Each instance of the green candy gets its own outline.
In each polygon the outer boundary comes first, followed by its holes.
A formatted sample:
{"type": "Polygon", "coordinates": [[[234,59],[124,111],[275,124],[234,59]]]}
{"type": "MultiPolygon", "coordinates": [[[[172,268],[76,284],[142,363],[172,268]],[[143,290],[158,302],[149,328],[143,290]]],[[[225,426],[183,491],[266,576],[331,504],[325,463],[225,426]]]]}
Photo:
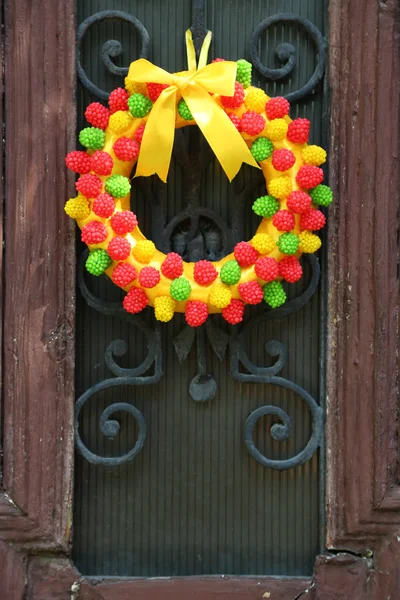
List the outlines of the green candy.
{"type": "Polygon", "coordinates": [[[112,261],[106,250],[99,248],[90,252],[85,264],[87,271],[93,275],[98,276],[100,275],[111,265],[112,261]]]}
{"type": "Polygon", "coordinates": [[[263,286],[263,290],[264,296],[264,300],[267,304],[273,308],[277,308],[286,302],[286,294],[280,281],[272,281],[263,286]]]}
{"type": "Polygon", "coordinates": [[[130,193],[131,185],[128,178],[118,174],[114,174],[107,178],[105,186],[107,192],[111,195],[116,198],[121,198],[130,193]]]}
{"type": "Polygon", "coordinates": [[[173,280],[170,287],[170,291],[171,297],[175,300],[179,302],[187,300],[191,292],[191,286],[189,280],[184,277],[180,277],[173,280]]]}
{"type": "Polygon", "coordinates": [[[264,137],[260,137],[253,143],[250,150],[254,158],[259,162],[260,162],[268,158],[272,155],[274,148],[272,143],[269,139],[264,137]]]}
{"type": "Polygon", "coordinates": [[[146,116],[152,108],[153,104],[150,99],[142,94],[138,93],[134,93],[129,97],[128,102],[128,106],[131,113],[133,117],[142,118],[146,116]]]}
{"type": "Polygon", "coordinates": [[[252,210],[259,216],[268,218],[272,218],[279,209],[279,202],[274,197],[269,195],[265,195],[256,199],[252,206],[252,210]]]}
{"type": "Polygon", "coordinates": [[[313,202],[315,204],[326,207],[332,203],[333,198],[333,194],[329,186],[321,184],[314,188],[309,192],[313,202]]]}
{"type": "Polygon", "coordinates": [[[279,237],[277,243],[279,250],[283,253],[287,255],[293,255],[297,252],[300,241],[298,236],[295,234],[290,232],[286,232],[279,237]]]}
{"type": "Polygon", "coordinates": [[[251,85],[252,67],[251,63],[250,63],[244,59],[237,60],[237,69],[236,80],[242,84],[245,89],[251,85]]]}
{"type": "Polygon", "coordinates": [[[222,282],[228,285],[234,285],[240,281],[241,275],[241,270],[240,266],[236,260],[230,260],[223,265],[220,272],[220,278],[222,282]]]}
{"type": "Polygon", "coordinates": [[[82,129],[79,135],[79,140],[81,144],[85,147],[89,149],[96,150],[101,150],[105,143],[105,132],[98,128],[92,127],[89,127],[82,129]]]}
{"type": "Polygon", "coordinates": [[[178,111],[180,116],[184,119],[188,121],[190,121],[194,120],[191,112],[185,100],[181,99],[178,104],[178,111]]]}

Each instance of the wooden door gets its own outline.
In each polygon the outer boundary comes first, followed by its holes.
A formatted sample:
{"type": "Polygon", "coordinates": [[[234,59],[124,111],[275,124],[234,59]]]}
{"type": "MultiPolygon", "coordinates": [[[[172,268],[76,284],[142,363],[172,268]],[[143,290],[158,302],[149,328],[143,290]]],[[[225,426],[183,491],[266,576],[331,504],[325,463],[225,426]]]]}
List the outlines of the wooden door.
{"type": "Polygon", "coordinates": [[[331,0],[329,7],[330,177],[337,201],[329,220],[327,383],[326,530],[323,547],[310,577],[228,576],[197,576],[156,579],[88,578],[80,575],[71,558],[74,372],[74,281],[75,277],[74,232],[63,215],[63,203],[74,183],[65,173],[63,156],[75,146],[75,1],[31,2],[16,0],[3,2],[4,32],[3,58],[4,184],[4,330],[2,417],[2,493],[0,500],[0,569],[4,599],[90,598],[225,598],[262,598],[369,599],[378,600],[398,595],[399,519],[397,396],[398,239],[397,232],[399,62],[398,58],[398,15],[396,2],[331,0]]]}

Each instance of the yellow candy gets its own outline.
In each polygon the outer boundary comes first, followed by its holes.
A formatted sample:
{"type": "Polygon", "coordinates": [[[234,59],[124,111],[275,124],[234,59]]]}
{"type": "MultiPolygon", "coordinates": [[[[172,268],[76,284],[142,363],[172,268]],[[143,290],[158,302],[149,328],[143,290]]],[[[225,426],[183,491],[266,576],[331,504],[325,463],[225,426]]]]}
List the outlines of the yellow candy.
{"type": "Polygon", "coordinates": [[[132,117],[129,112],[122,111],[118,111],[110,116],[109,123],[109,128],[111,132],[117,135],[124,133],[132,124],[132,117]]]}
{"type": "Polygon", "coordinates": [[[159,296],[154,299],[154,304],[155,316],[158,321],[167,322],[173,318],[175,309],[175,301],[169,296],[159,296]]]}
{"type": "Polygon", "coordinates": [[[138,261],[142,263],[149,263],[153,259],[156,249],[154,243],[150,240],[142,240],[137,242],[132,251],[134,258],[138,261]]]}
{"type": "Polygon", "coordinates": [[[269,139],[273,141],[278,141],[282,140],[286,137],[288,126],[287,122],[283,119],[274,119],[267,124],[266,129],[266,134],[269,139]]]}
{"type": "Polygon", "coordinates": [[[209,296],[209,303],[218,308],[224,308],[229,305],[232,297],[232,294],[230,290],[226,285],[222,284],[215,284],[212,289],[209,296]]]}
{"type": "Polygon", "coordinates": [[[326,151],[323,148],[316,145],[311,145],[305,147],[302,152],[302,157],[305,163],[309,165],[315,166],[319,166],[325,163],[327,155],[326,151]]]}
{"type": "Polygon", "coordinates": [[[88,200],[83,196],[79,194],[77,197],[68,200],[65,205],[64,209],[67,215],[72,218],[79,220],[85,219],[90,215],[91,211],[88,200]]]}
{"type": "Polygon", "coordinates": [[[265,233],[259,233],[254,236],[250,242],[250,243],[259,253],[264,255],[271,253],[275,246],[275,243],[269,235],[265,233]]]}
{"type": "Polygon", "coordinates": [[[300,242],[298,250],[303,253],[313,253],[317,251],[321,246],[321,240],[318,236],[314,234],[309,231],[304,231],[299,234],[300,242]]]}
{"type": "Polygon", "coordinates": [[[264,91],[258,88],[250,87],[247,91],[245,98],[244,103],[247,109],[254,111],[258,113],[262,113],[265,109],[265,106],[268,98],[264,91]]]}
{"type": "Polygon", "coordinates": [[[268,189],[269,194],[276,198],[280,199],[284,199],[291,193],[292,189],[292,182],[290,177],[286,176],[278,177],[272,179],[269,184],[268,189]]]}
{"type": "Polygon", "coordinates": [[[140,93],[144,95],[148,96],[147,87],[145,83],[134,82],[129,80],[128,78],[125,78],[125,88],[129,95],[131,95],[134,93],[140,93]]]}

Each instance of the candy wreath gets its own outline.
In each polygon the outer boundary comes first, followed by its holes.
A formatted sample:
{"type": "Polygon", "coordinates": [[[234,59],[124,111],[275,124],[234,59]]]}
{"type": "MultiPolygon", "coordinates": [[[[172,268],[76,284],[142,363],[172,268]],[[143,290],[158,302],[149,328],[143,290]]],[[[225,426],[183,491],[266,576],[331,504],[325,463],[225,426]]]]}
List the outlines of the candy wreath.
{"type": "MultiPolygon", "coordinates": [[[[194,327],[202,325],[210,313],[222,313],[223,318],[232,325],[242,322],[246,304],[254,305],[265,301],[272,309],[282,305],[286,299],[284,284],[297,282],[303,276],[299,259],[302,253],[314,253],[321,245],[320,238],[313,232],[322,228],[327,220],[319,208],[328,206],[332,201],[331,189],[322,183],[324,176],[320,166],[326,161],[326,152],[320,147],[308,144],[310,122],[305,118],[289,119],[289,102],[283,97],[269,98],[262,89],[251,86],[251,63],[240,59],[235,66],[236,78],[233,95],[208,94],[219,110],[229,116],[229,126],[237,129],[264,175],[267,189],[266,194],[254,200],[252,209],[261,219],[258,229],[251,240],[238,243],[231,254],[216,262],[204,260],[194,263],[184,262],[178,254],[171,252],[165,255],[140,230],[135,214],[130,209],[131,172],[140,157],[146,124],[163,92],[169,88],[168,84],[134,81],[128,76],[125,81],[126,89],[118,88],[109,95],[108,107],[96,102],[90,104],[84,113],[89,125],[79,133],[79,142],[87,149],[70,152],[66,158],[67,167],[80,175],[76,183],[77,197],[67,200],[65,212],[77,221],[83,242],[87,244],[90,251],[85,268],[93,275],[107,274],[115,284],[127,291],[122,305],[130,313],[137,314],[149,305],[153,307],[158,321],[168,322],[176,312],[185,313],[187,323],[194,327]]],[[[176,96],[175,128],[197,124],[178,84],[176,96]]],[[[142,67],[155,66],[141,59],[142,67]]],[[[213,63],[222,63],[224,59],[216,59],[213,63]]],[[[190,73],[172,75],[176,77],[190,73]]]]}

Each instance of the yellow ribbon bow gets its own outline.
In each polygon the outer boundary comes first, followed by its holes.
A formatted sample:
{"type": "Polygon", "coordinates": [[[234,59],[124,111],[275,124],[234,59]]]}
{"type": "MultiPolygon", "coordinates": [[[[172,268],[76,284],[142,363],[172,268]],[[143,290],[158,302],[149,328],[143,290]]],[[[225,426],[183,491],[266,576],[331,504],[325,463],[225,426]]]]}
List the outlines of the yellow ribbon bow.
{"type": "Polygon", "coordinates": [[[219,62],[206,65],[207,53],[211,38],[211,32],[207,35],[200,54],[198,71],[196,67],[195,53],[191,33],[188,29],[186,37],[189,71],[177,74],[171,74],[143,58],[131,63],[127,79],[132,82],[149,82],[169,85],[162,92],[153,106],[148,118],[144,132],[135,176],[149,176],[156,173],[166,183],[172,152],[174,139],[177,101],[179,93],[186,102],[195,120],[219,161],[230,181],[235,177],[243,162],[259,168],[247,145],[228,116],[210,93],[233,97],[235,86],[237,63],[229,61],[219,62]]]}

